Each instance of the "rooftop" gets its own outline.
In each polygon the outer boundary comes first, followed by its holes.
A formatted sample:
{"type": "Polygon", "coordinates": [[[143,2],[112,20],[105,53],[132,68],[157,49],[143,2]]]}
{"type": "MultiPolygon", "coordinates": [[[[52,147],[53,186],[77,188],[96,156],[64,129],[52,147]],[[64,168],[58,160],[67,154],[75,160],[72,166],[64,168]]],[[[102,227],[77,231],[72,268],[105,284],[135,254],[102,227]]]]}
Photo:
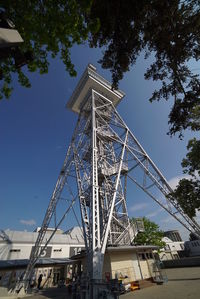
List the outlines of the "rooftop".
{"type": "Polygon", "coordinates": [[[146,250],[152,249],[153,250],[157,250],[158,248],[158,246],[152,245],[134,245],[130,246],[126,245],[128,246],[121,246],[111,247],[107,247],[107,249],[105,249],[109,252],[110,251],[131,251],[146,250]]]}
{"type": "MultiPolygon", "coordinates": [[[[17,231],[9,230],[8,229],[4,231],[4,236],[2,233],[0,236],[0,243],[4,242],[11,243],[28,243],[35,244],[36,240],[38,236],[38,232],[17,231]]],[[[79,228],[75,227],[69,232],[55,234],[51,240],[50,244],[84,244],[83,235],[82,237],[81,232],[79,228]]],[[[48,239],[52,233],[52,231],[47,231],[46,235],[48,239]]],[[[46,238],[43,239],[46,240],[46,238]]],[[[45,240],[44,243],[46,242],[45,240]]]]}

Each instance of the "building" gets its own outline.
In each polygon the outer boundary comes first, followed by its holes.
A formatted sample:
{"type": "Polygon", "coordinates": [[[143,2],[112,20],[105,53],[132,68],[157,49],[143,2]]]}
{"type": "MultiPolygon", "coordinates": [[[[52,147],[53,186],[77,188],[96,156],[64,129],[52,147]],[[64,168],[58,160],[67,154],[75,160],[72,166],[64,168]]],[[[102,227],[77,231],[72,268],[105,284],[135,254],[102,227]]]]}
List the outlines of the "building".
{"type": "MultiPolygon", "coordinates": [[[[67,282],[82,271],[86,270],[86,259],[84,253],[84,242],[80,227],[75,227],[65,232],[59,230],[53,237],[42,256],[37,262],[32,284],[35,286],[39,275],[43,275],[42,287],[48,287],[53,285],[57,285],[62,281],[67,282]]],[[[161,276],[153,252],[158,247],[152,246],[120,246],[116,247],[108,247],[106,251],[103,269],[103,279],[112,279],[117,278],[125,284],[135,281],[143,281],[148,280],[156,282],[161,276]]],[[[31,252],[36,240],[40,227],[33,232],[7,230],[2,232],[0,236],[0,274],[1,278],[0,283],[0,287],[6,287],[10,290],[13,290],[17,280],[24,272],[27,266],[31,252]]],[[[53,229],[48,229],[46,239],[53,229]]]]}
{"type": "Polygon", "coordinates": [[[194,240],[192,241],[187,241],[184,243],[185,247],[185,249],[186,255],[191,257],[200,256],[200,240],[194,240]]]}
{"type": "MultiPolygon", "coordinates": [[[[4,230],[0,235],[0,260],[10,260],[25,259],[29,259],[31,252],[37,238],[39,229],[38,227],[35,232],[20,231],[4,230]]],[[[54,235],[41,257],[44,258],[68,258],[77,253],[84,247],[84,242],[81,231],[79,227],[74,227],[74,228],[64,233],[60,230],[54,235]]],[[[44,240],[49,239],[52,229],[48,229],[44,240]]]]}
{"type": "MultiPolygon", "coordinates": [[[[71,276],[73,271],[73,266],[75,263],[69,258],[75,255],[83,249],[84,249],[84,242],[81,230],[79,227],[75,227],[64,233],[60,230],[57,231],[46,248],[37,264],[33,279],[37,282],[38,277],[41,273],[43,276],[43,280],[42,285],[49,286],[58,284],[60,280],[71,276]]],[[[21,276],[22,276],[28,264],[31,252],[35,244],[40,228],[37,228],[34,232],[20,231],[15,231],[9,230],[1,231],[0,236],[0,286],[8,287],[9,290],[12,290],[17,280],[21,276]]],[[[49,228],[44,239],[44,240],[49,239],[53,229],[49,228]]]]}
{"type": "Polygon", "coordinates": [[[151,279],[156,281],[158,268],[156,267],[156,263],[155,258],[153,252],[158,247],[154,246],[143,245],[145,246],[128,246],[112,247],[108,247],[106,251],[103,272],[104,279],[110,272],[110,278],[114,279],[117,278],[124,281],[124,283],[129,283],[133,281],[138,281],[151,279]]]}
{"type": "MultiPolygon", "coordinates": [[[[135,284],[141,288],[152,285],[155,283],[162,282],[165,280],[165,276],[163,272],[160,268],[160,260],[157,260],[157,253],[156,255],[152,252],[157,251],[158,247],[150,245],[142,245],[138,246],[132,245],[124,245],[126,246],[107,247],[105,254],[102,275],[102,279],[108,281],[112,279],[117,279],[125,285],[130,285],[135,284]]],[[[86,273],[87,262],[86,258],[86,254],[84,251],[71,259],[78,259],[81,261],[82,269],[82,276],[85,277],[86,273]]]]}
{"type": "Polygon", "coordinates": [[[164,232],[164,236],[170,239],[171,241],[176,242],[182,242],[182,239],[178,230],[172,230],[164,232]]]}
{"type": "MultiPolygon", "coordinates": [[[[184,242],[182,241],[174,241],[167,237],[163,237],[162,240],[166,244],[164,248],[161,249],[159,254],[160,258],[161,261],[168,260],[178,259],[183,256],[184,248],[184,242]]],[[[177,238],[179,234],[178,235],[174,235],[175,237],[174,239],[176,240],[180,238],[177,238]]]]}

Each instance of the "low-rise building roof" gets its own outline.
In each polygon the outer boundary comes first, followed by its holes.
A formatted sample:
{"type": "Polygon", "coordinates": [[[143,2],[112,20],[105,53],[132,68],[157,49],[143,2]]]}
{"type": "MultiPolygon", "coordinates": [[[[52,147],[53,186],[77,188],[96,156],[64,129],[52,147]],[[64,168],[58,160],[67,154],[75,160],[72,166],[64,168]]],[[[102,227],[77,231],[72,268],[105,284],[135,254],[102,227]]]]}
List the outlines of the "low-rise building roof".
{"type": "Polygon", "coordinates": [[[106,250],[109,252],[110,251],[133,251],[146,250],[153,249],[151,250],[156,250],[160,247],[153,245],[134,245],[130,246],[121,246],[111,247],[113,246],[109,247],[109,245],[106,250]]]}
{"type": "MultiPolygon", "coordinates": [[[[7,230],[4,231],[4,235],[0,235],[0,243],[4,242],[11,243],[19,243],[17,244],[23,243],[30,244],[35,244],[36,240],[38,236],[38,232],[17,231],[7,229],[7,230]]],[[[84,245],[84,241],[83,238],[80,233],[78,235],[78,230],[73,231],[75,232],[59,234],[55,234],[51,240],[50,244],[71,244],[84,245]]],[[[46,243],[46,239],[50,239],[49,238],[52,233],[52,232],[47,231],[45,236],[44,239],[46,243]]]]}

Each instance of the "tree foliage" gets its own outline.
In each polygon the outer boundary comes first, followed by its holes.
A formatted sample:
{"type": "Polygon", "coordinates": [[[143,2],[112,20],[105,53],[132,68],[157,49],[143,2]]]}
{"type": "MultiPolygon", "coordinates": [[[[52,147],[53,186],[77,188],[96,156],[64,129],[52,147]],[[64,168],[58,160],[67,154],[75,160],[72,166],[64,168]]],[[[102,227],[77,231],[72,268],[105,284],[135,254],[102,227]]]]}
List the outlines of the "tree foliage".
{"type": "Polygon", "coordinates": [[[182,162],[182,166],[184,169],[184,173],[186,173],[190,175],[194,178],[200,177],[200,140],[195,139],[197,138],[192,138],[194,139],[189,140],[187,148],[189,150],[182,162]]]}
{"type": "MultiPolygon", "coordinates": [[[[146,53],[146,59],[151,53],[156,59],[145,73],[145,78],[161,81],[161,89],[154,91],[150,101],[173,98],[174,102],[169,118],[170,134],[180,133],[187,128],[194,130],[200,130],[200,109],[199,105],[200,93],[199,77],[188,68],[188,63],[191,59],[199,61],[200,55],[200,7],[199,0],[190,0],[186,1],[178,0],[150,0],[116,0],[78,0],[54,0],[44,1],[36,0],[30,1],[26,0],[12,1],[3,1],[0,6],[14,23],[24,40],[20,50],[24,51],[30,50],[34,55],[34,60],[28,64],[28,70],[32,72],[37,70],[41,73],[47,73],[49,64],[49,57],[55,57],[59,54],[68,71],[73,77],[76,73],[70,55],[70,50],[74,43],[81,44],[89,38],[90,47],[104,47],[105,51],[101,60],[102,67],[112,71],[113,87],[117,87],[119,81],[125,72],[129,70],[130,66],[135,64],[137,59],[142,52],[146,53]]],[[[12,57],[0,62],[0,67],[3,72],[4,85],[1,90],[1,96],[9,97],[12,90],[12,73],[17,73],[19,82],[24,86],[30,86],[30,82],[21,69],[17,69],[12,57]]]]}
{"type": "Polygon", "coordinates": [[[90,19],[99,19],[101,25],[100,30],[90,36],[90,45],[93,47],[102,46],[106,47],[103,57],[100,61],[103,68],[110,69],[112,73],[113,83],[113,87],[117,87],[119,81],[132,64],[133,66],[142,51],[146,52],[146,58],[153,52],[155,59],[145,74],[145,78],[161,82],[161,88],[154,91],[150,101],[173,98],[174,102],[169,118],[170,130],[171,135],[177,132],[181,134],[182,130],[189,128],[196,130],[200,130],[200,122],[194,117],[200,117],[200,84],[199,77],[189,69],[188,63],[191,59],[199,61],[200,55],[200,4],[198,0],[191,0],[185,1],[179,0],[165,1],[155,0],[129,0],[125,1],[121,0],[116,1],[110,0],[102,1],[94,0],[91,10],[90,19]]]}
{"type": "Polygon", "coordinates": [[[196,180],[190,179],[182,179],[175,190],[172,194],[172,201],[174,197],[176,199],[182,208],[185,213],[191,218],[196,216],[196,211],[200,209],[200,182],[196,180]]]}
{"type": "MultiPolygon", "coordinates": [[[[36,0],[24,0],[12,1],[8,0],[6,1],[2,1],[0,5],[1,10],[5,12],[6,16],[11,19],[24,41],[19,47],[21,52],[24,53],[28,51],[33,53],[33,60],[28,63],[28,70],[31,72],[39,71],[40,75],[48,72],[49,62],[50,57],[55,58],[58,54],[65,65],[67,71],[71,76],[75,76],[76,72],[70,56],[70,50],[73,45],[83,43],[88,37],[89,32],[94,32],[98,27],[98,23],[94,21],[85,22],[85,17],[89,11],[92,1],[90,0],[50,0],[46,1],[36,0]]],[[[11,54],[8,58],[0,60],[0,69],[3,77],[1,90],[0,91],[0,99],[4,96],[8,99],[12,91],[12,77],[13,73],[17,73],[19,83],[23,86],[30,87],[30,83],[22,68],[17,68],[13,57],[11,54]]]]}
{"type": "Polygon", "coordinates": [[[187,154],[185,159],[183,159],[182,164],[183,170],[184,168],[184,173],[189,175],[192,177],[189,179],[185,178],[179,181],[179,183],[175,190],[170,195],[171,199],[175,198],[181,206],[184,212],[190,217],[196,217],[196,211],[200,209],[200,153],[200,141],[193,137],[188,143],[187,149],[189,150],[187,154]]]}
{"type": "MultiPolygon", "coordinates": [[[[179,137],[182,137],[183,131],[188,128],[194,131],[200,131],[200,83],[199,76],[189,68],[189,64],[192,60],[198,62],[200,58],[200,0],[191,0],[185,1],[179,0],[165,1],[153,0],[143,0],[139,1],[133,0],[129,0],[125,1],[121,0],[115,1],[111,0],[101,1],[94,0],[91,8],[90,19],[99,18],[101,26],[98,31],[90,36],[90,44],[92,47],[103,46],[105,47],[104,55],[100,62],[103,68],[110,69],[112,73],[113,87],[117,87],[125,72],[129,70],[130,66],[135,64],[142,52],[145,52],[145,59],[154,54],[154,60],[150,67],[146,70],[145,79],[152,79],[160,82],[161,87],[153,92],[150,101],[165,99],[166,100],[173,99],[174,101],[169,117],[169,134],[172,135],[179,132],[179,137]]],[[[192,175],[192,179],[185,179],[180,181],[179,185],[173,194],[181,205],[185,213],[192,217],[196,215],[196,211],[199,207],[199,178],[196,174],[200,174],[199,153],[200,140],[192,139],[188,145],[188,153],[182,164],[185,173],[192,175]]]]}
{"type": "MultiPolygon", "coordinates": [[[[155,223],[144,217],[143,216],[144,228],[145,231],[143,232],[138,233],[138,234],[134,240],[134,243],[137,245],[153,245],[157,246],[161,248],[165,246],[165,242],[162,241],[164,234],[159,228],[159,226],[155,223]]],[[[131,222],[133,222],[136,220],[133,218],[132,217],[131,222]]]]}

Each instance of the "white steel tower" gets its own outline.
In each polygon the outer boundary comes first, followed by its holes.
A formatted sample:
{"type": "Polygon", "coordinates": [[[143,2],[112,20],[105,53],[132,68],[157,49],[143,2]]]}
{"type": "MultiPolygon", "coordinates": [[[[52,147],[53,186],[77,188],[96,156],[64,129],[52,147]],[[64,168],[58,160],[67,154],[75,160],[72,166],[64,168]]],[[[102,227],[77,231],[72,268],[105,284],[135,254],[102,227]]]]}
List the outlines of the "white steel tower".
{"type": "MultiPolygon", "coordinates": [[[[127,182],[130,181],[140,188],[154,200],[160,206],[183,225],[187,229],[194,232],[200,236],[200,226],[185,214],[175,199],[170,199],[166,197],[172,190],[167,181],[134,136],[116,110],[118,104],[124,96],[123,92],[112,89],[111,84],[98,74],[94,66],[88,65],[66,106],[78,115],[78,121],[57,182],[51,199],[35,246],[32,252],[29,265],[24,276],[25,286],[30,279],[35,264],[45,247],[41,251],[41,245],[50,222],[55,213],[59,201],[64,199],[69,205],[55,225],[55,232],[68,213],[72,209],[75,202],[79,201],[83,232],[87,256],[91,298],[98,298],[98,294],[91,289],[96,280],[101,280],[104,255],[107,245],[118,246],[126,244],[130,245],[134,242],[134,238],[138,231],[138,227],[130,223],[127,210],[126,199],[127,182]],[[158,191],[164,195],[160,196],[158,191]]],[[[50,243],[48,239],[46,245],[50,243]]]]}

